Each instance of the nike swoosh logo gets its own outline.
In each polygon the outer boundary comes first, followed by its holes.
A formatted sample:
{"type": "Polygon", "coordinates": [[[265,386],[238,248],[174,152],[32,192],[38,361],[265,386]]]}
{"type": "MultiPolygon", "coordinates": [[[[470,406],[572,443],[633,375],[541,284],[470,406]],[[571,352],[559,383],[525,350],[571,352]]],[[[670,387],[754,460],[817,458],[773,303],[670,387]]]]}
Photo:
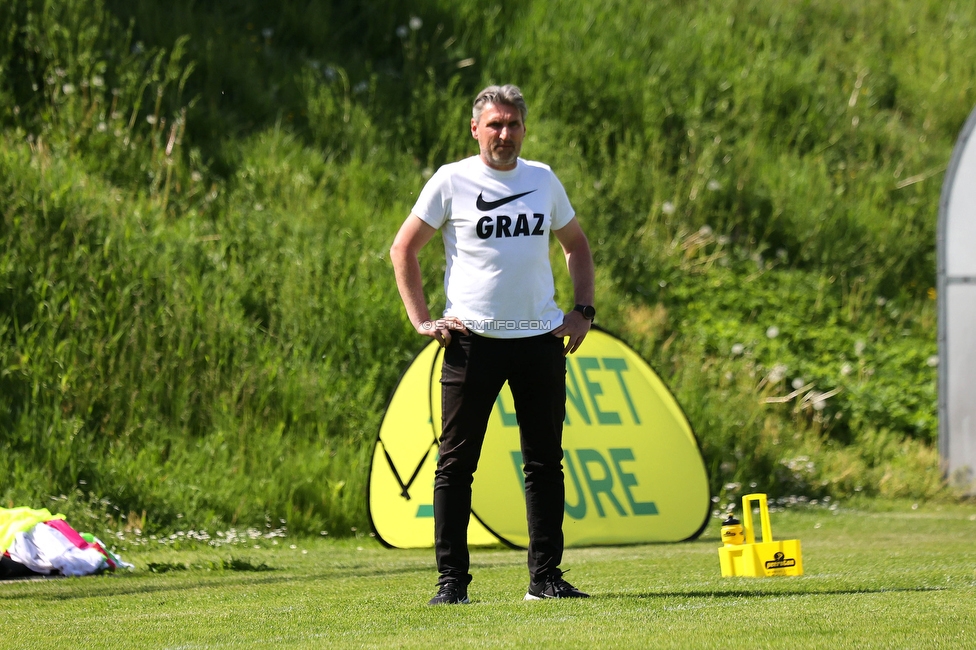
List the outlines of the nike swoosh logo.
{"type": "Polygon", "coordinates": [[[485,201],[483,198],[483,192],[478,195],[476,202],[476,206],[479,211],[490,211],[516,200],[522,197],[532,193],[537,190],[531,190],[531,191],[514,195],[493,201],[485,201]]]}

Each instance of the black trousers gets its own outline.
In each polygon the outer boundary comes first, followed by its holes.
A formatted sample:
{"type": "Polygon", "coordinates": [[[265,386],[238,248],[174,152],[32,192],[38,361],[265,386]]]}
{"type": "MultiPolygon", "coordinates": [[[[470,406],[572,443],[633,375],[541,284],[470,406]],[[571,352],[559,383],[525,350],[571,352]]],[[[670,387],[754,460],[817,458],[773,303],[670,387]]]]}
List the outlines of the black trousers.
{"type": "Polygon", "coordinates": [[[562,528],[565,496],[562,467],[562,428],[565,415],[565,362],[562,339],[549,334],[517,339],[494,339],[477,335],[455,333],[444,355],[441,378],[443,423],[434,488],[435,548],[440,584],[453,579],[470,583],[467,529],[471,508],[471,486],[478,463],[489,417],[499,391],[507,379],[513,395],[519,425],[525,477],[525,492],[529,539],[528,564],[531,580],[538,580],[558,568],[562,558],[563,538],[562,528]]]}

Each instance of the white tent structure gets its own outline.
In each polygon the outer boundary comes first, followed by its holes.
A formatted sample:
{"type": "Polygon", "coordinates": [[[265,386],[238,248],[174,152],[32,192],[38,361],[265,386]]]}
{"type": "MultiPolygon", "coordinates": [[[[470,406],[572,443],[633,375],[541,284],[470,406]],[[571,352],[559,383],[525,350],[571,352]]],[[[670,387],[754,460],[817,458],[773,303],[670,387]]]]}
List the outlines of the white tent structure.
{"type": "Polygon", "coordinates": [[[976,136],[976,109],[965,124],[955,147],[946,174],[941,196],[937,240],[938,271],[939,347],[939,446],[944,468],[950,484],[971,494],[976,492],[976,136]]]}

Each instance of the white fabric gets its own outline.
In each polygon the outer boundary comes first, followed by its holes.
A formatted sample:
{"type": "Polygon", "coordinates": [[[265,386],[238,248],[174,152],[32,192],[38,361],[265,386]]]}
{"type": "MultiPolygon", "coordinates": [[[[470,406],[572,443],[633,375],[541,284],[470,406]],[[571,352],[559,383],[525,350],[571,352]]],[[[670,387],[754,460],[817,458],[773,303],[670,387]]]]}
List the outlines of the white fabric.
{"type": "Polygon", "coordinates": [[[80,549],[68,540],[61,532],[42,523],[37,525],[29,531],[16,533],[12,544],[8,550],[11,559],[38,573],[47,574],[57,571],[66,576],[83,576],[106,570],[110,568],[104,555],[94,548],[80,549]]]}
{"type": "Polygon", "coordinates": [[[446,298],[445,316],[459,317],[474,332],[494,338],[521,338],[549,332],[561,325],[564,314],[555,304],[553,276],[549,261],[549,232],[564,227],[576,216],[562,185],[547,164],[519,159],[516,168],[510,171],[499,171],[488,167],[477,155],[442,167],[426,183],[412,211],[426,223],[442,231],[447,263],[444,282],[446,298]],[[494,208],[490,205],[520,194],[525,194],[494,208]]]}

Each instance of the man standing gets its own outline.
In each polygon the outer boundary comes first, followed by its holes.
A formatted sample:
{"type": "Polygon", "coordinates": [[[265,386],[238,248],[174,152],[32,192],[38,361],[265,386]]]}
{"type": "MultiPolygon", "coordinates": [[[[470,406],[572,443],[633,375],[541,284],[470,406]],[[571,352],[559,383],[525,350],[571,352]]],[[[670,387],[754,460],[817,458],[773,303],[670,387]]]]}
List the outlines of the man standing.
{"type": "Polygon", "coordinates": [[[492,408],[503,383],[508,380],[514,399],[520,429],[529,538],[528,559],[530,582],[526,600],[588,597],[562,578],[564,492],[561,439],[565,408],[565,354],[574,352],[585,338],[594,315],[594,270],[589,245],[560,182],[547,165],[518,158],[525,133],[526,104],[517,86],[486,87],[474,101],[470,134],[479,142],[480,154],[440,168],[427,183],[390,249],[398,287],[410,320],[420,334],[434,338],[445,349],[442,373],[443,424],[434,488],[435,550],[439,575],[438,592],[429,604],[468,603],[467,589],[470,582],[467,531],[471,505],[471,486],[492,408]],[[446,253],[444,318],[432,321],[424,294],[418,252],[441,229],[446,253]],[[556,305],[548,250],[550,230],[561,244],[574,288],[575,308],[565,315],[556,305]]]}

